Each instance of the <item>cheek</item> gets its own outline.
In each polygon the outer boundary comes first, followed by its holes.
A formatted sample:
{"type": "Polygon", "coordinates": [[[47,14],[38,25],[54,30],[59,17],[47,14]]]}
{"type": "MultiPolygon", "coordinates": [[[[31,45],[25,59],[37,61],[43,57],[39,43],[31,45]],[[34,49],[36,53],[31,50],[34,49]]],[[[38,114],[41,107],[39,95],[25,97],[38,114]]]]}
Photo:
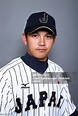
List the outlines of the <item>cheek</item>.
{"type": "Polygon", "coordinates": [[[51,48],[53,45],[53,40],[49,41],[47,41],[46,44],[49,49],[51,49],[51,48]]]}
{"type": "Polygon", "coordinates": [[[31,50],[31,52],[34,48],[35,50],[36,44],[36,42],[31,40],[27,42],[27,48],[31,50]]]}

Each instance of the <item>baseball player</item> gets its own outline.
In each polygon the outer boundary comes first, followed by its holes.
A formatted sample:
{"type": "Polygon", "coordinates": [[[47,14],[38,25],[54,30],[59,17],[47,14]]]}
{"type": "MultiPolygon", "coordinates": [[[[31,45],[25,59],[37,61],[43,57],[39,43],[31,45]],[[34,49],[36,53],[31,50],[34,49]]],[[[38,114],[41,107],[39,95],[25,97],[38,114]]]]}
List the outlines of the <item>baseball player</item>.
{"type": "Polygon", "coordinates": [[[38,12],[30,15],[28,19],[24,29],[24,33],[22,34],[22,38],[25,45],[27,46],[26,53],[24,56],[17,58],[13,60],[9,63],[0,69],[0,115],[5,116],[78,116],[77,112],[76,107],[72,101],[71,98],[69,91],[67,82],[64,78],[60,79],[61,75],[60,73],[63,72],[62,68],[55,63],[48,59],[48,54],[50,51],[56,39],[57,32],[56,31],[56,26],[54,18],[47,13],[45,12],[38,12]]]}

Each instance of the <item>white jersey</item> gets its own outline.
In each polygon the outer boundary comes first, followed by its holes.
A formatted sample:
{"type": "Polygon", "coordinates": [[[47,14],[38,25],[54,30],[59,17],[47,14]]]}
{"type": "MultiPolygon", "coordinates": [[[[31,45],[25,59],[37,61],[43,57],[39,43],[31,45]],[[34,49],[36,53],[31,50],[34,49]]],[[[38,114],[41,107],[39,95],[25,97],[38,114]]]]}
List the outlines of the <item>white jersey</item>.
{"type": "MultiPolygon", "coordinates": [[[[51,80],[47,81],[47,83],[41,80],[39,82],[38,78],[43,79],[42,76],[43,78],[46,74],[49,74],[45,72],[63,72],[63,71],[60,66],[49,60],[48,61],[48,67],[44,73],[42,74],[40,74],[34,70],[24,63],[20,57],[15,59],[1,69],[0,70],[0,115],[5,116],[68,116],[74,112],[76,108],[71,99],[68,88],[68,84],[66,83],[59,82],[54,80],[51,80]],[[34,79],[33,81],[33,77],[37,77],[34,79]]],[[[48,75],[47,76],[48,79],[48,75]]]]}

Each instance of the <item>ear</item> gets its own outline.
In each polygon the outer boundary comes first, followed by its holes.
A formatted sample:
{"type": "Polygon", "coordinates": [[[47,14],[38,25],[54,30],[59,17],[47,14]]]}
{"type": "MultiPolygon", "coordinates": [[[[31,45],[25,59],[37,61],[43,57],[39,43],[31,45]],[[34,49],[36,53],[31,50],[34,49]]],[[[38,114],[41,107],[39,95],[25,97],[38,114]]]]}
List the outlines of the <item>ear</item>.
{"type": "Polygon", "coordinates": [[[25,35],[26,34],[22,34],[22,39],[24,44],[27,45],[27,39],[25,35]]]}

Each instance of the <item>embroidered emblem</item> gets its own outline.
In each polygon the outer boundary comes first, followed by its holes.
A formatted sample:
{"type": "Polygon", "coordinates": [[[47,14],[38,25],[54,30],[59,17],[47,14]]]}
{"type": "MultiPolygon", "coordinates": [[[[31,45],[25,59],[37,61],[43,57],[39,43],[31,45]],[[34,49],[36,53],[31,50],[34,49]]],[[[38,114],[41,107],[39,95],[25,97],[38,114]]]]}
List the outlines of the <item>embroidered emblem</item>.
{"type": "Polygon", "coordinates": [[[29,88],[29,83],[25,84],[24,83],[20,85],[22,85],[21,89],[22,88],[29,88]]]}
{"type": "Polygon", "coordinates": [[[48,15],[45,13],[43,13],[43,17],[38,19],[40,20],[39,21],[42,23],[47,23],[48,21],[48,15]]]}

